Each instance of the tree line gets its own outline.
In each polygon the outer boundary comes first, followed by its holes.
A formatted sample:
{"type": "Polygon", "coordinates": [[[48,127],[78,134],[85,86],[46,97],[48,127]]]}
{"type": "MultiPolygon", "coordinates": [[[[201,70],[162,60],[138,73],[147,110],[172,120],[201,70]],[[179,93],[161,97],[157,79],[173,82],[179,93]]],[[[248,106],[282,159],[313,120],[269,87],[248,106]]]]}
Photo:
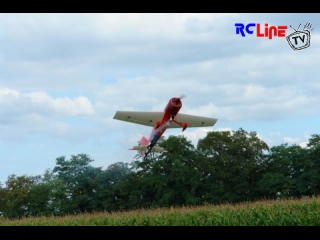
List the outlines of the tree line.
{"type": "Polygon", "coordinates": [[[267,144],[258,138],[256,132],[247,132],[241,128],[236,131],[208,132],[205,138],[199,140],[196,147],[183,136],[171,136],[158,142],[158,146],[166,148],[167,153],[151,153],[144,161],[138,153],[131,163],[118,162],[110,165],[106,169],[91,166],[90,163],[94,161],[88,154],[72,155],[68,161],[65,156],[61,156],[56,159],[56,166],[52,169],[47,169],[43,175],[33,176],[18,176],[13,174],[9,176],[5,184],[0,184],[0,216],[7,218],[19,218],[29,216],[43,216],[73,214],[85,212],[118,211],[142,208],[165,207],[187,205],[231,203],[263,199],[290,198],[299,198],[306,196],[318,195],[320,191],[320,135],[312,135],[305,149],[298,145],[283,144],[269,148],[267,144]]]}

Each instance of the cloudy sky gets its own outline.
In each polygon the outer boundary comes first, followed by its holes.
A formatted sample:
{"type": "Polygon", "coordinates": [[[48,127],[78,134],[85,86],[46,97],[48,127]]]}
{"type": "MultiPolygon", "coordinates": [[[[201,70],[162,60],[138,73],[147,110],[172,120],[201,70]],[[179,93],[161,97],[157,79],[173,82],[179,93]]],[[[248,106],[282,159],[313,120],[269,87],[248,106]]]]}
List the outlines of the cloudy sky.
{"type": "MultiPolygon", "coordinates": [[[[151,128],[115,120],[113,116],[117,110],[162,111],[171,97],[186,95],[180,112],[219,119],[216,125],[210,128],[188,128],[183,134],[196,145],[199,138],[205,137],[207,131],[236,130],[242,127],[245,131],[255,131],[270,147],[284,143],[305,145],[312,134],[320,134],[320,14],[0,14],[0,182],[4,183],[10,174],[31,175],[43,174],[46,168],[54,168],[56,157],[87,153],[94,159],[93,166],[107,166],[116,162],[131,162],[136,152],[127,150],[136,144],[144,134],[148,139],[151,128]],[[236,34],[235,23],[255,23],[288,26],[286,36],[294,32],[289,26],[302,29],[307,22],[312,24],[310,47],[297,51],[290,48],[285,37],[259,38],[254,34],[243,37],[236,34]]],[[[165,136],[182,134],[180,129],[166,131],[165,136]]]]}

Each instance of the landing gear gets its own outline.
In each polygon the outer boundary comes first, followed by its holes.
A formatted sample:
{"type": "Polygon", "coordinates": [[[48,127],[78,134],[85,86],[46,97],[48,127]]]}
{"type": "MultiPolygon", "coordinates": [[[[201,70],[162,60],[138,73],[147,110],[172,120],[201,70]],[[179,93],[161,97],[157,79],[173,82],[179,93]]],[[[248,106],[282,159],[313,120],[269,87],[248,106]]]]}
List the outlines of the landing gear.
{"type": "Polygon", "coordinates": [[[182,124],[181,122],[177,122],[177,121],[173,119],[173,123],[174,122],[181,126],[182,128],[182,132],[188,127],[188,123],[186,123],[182,124]]]}
{"type": "Polygon", "coordinates": [[[184,123],[183,125],[182,132],[188,127],[188,123],[184,123]]]}

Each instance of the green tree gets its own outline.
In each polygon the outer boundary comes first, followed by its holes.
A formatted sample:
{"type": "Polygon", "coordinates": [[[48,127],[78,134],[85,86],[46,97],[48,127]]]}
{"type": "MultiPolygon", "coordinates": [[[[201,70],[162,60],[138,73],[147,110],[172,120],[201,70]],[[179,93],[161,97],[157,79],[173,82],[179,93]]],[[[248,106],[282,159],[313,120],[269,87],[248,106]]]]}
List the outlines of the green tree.
{"type": "Polygon", "coordinates": [[[265,152],[269,150],[267,144],[258,138],[257,134],[254,132],[247,132],[241,128],[237,131],[208,132],[206,137],[199,140],[197,148],[202,157],[207,162],[202,166],[203,176],[203,187],[205,188],[204,201],[216,203],[227,202],[235,202],[251,200],[255,199],[257,196],[256,186],[261,177],[261,167],[266,159],[265,152]]]}
{"type": "Polygon", "coordinates": [[[84,154],[79,154],[77,155],[72,155],[70,160],[68,162],[63,155],[56,159],[56,166],[52,171],[57,174],[57,180],[60,180],[55,182],[56,186],[56,190],[55,194],[58,200],[58,204],[57,205],[61,208],[55,207],[55,212],[73,213],[86,212],[90,212],[94,210],[97,203],[95,198],[96,194],[97,180],[98,177],[101,172],[101,169],[95,168],[88,164],[93,161],[88,155],[84,154]]]}
{"type": "Polygon", "coordinates": [[[271,148],[267,157],[267,161],[265,162],[264,171],[262,178],[259,182],[258,185],[260,192],[261,197],[273,198],[282,197],[286,198],[289,197],[300,197],[301,193],[297,187],[297,181],[304,172],[308,163],[307,158],[307,150],[295,144],[295,145],[290,146],[286,143],[271,148]]]}
{"type": "Polygon", "coordinates": [[[13,174],[7,177],[8,178],[5,184],[6,186],[0,188],[0,211],[4,217],[11,218],[20,218],[24,216],[29,216],[29,199],[30,191],[34,185],[37,180],[40,176],[32,177],[24,175],[22,176],[17,176],[13,174]]]}
{"type": "Polygon", "coordinates": [[[52,214],[53,214],[49,206],[50,202],[50,198],[52,190],[52,185],[48,183],[39,183],[31,187],[28,202],[29,200],[29,207],[28,205],[29,215],[38,216],[48,216],[52,214]]]}
{"type": "Polygon", "coordinates": [[[54,199],[54,197],[53,199],[55,189],[52,188],[55,186],[54,183],[57,179],[57,176],[55,176],[52,170],[48,169],[46,169],[44,174],[40,177],[37,178],[37,180],[30,190],[29,199],[29,214],[35,216],[47,216],[55,214],[51,205],[54,199]]]}
{"type": "Polygon", "coordinates": [[[111,211],[122,209],[128,209],[129,206],[134,206],[133,202],[129,202],[129,195],[131,190],[136,186],[131,182],[128,183],[128,187],[126,184],[126,180],[129,176],[134,175],[128,163],[118,162],[108,166],[108,168],[100,174],[97,193],[99,205],[99,208],[104,210],[111,211]]]}
{"type": "Polygon", "coordinates": [[[67,193],[67,189],[66,185],[62,179],[54,179],[51,183],[52,190],[49,195],[49,200],[50,198],[48,209],[49,207],[49,212],[53,214],[54,215],[64,215],[69,214],[74,212],[74,210],[72,204],[72,199],[65,193],[67,193]]]}
{"type": "Polygon", "coordinates": [[[140,187],[135,189],[135,194],[130,196],[137,201],[139,200],[143,205],[147,207],[195,204],[199,202],[199,197],[196,196],[200,186],[199,181],[195,167],[197,163],[197,157],[194,146],[184,136],[171,136],[166,140],[164,139],[158,146],[163,147],[169,152],[162,153],[156,158],[143,160],[140,162],[136,163],[135,167],[140,169],[135,180],[140,187]]]}
{"type": "Polygon", "coordinates": [[[3,217],[4,212],[6,209],[6,197],[7,193],[5,188],[1,187],[4,185],[0,182],[0,217],[3,217]]]}
{"type": "Polygon", "coordinates": [[[320,193],[320,136],[319,134],[316,134],[312,135],[308,142],[306,151],[308,152],[307,157],[307,161],[305,161],[305,166],[304,170],[297,180],[297,187],[301,195],[305,195],[309,196],[314,195],[319,195],[320,193]]]}

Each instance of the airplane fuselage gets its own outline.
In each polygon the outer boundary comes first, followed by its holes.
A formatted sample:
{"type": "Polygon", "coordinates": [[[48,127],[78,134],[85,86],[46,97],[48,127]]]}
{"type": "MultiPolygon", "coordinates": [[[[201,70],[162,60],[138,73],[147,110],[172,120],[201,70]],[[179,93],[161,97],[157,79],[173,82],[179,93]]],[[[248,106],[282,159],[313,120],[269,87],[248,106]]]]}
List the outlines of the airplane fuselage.
{"type": "Polygon", "coordinates": [[[179,111],[182,106],[182,102],[181,102],[180,98],[171,98],[168,103],[164,110],[164,115],[161,121],[157,121],[154,127],[153,128],[149,138],[150,148],[151,146],[150,151],[152,148],[157,142],[166,130],[170,125],[179,111]]]}

